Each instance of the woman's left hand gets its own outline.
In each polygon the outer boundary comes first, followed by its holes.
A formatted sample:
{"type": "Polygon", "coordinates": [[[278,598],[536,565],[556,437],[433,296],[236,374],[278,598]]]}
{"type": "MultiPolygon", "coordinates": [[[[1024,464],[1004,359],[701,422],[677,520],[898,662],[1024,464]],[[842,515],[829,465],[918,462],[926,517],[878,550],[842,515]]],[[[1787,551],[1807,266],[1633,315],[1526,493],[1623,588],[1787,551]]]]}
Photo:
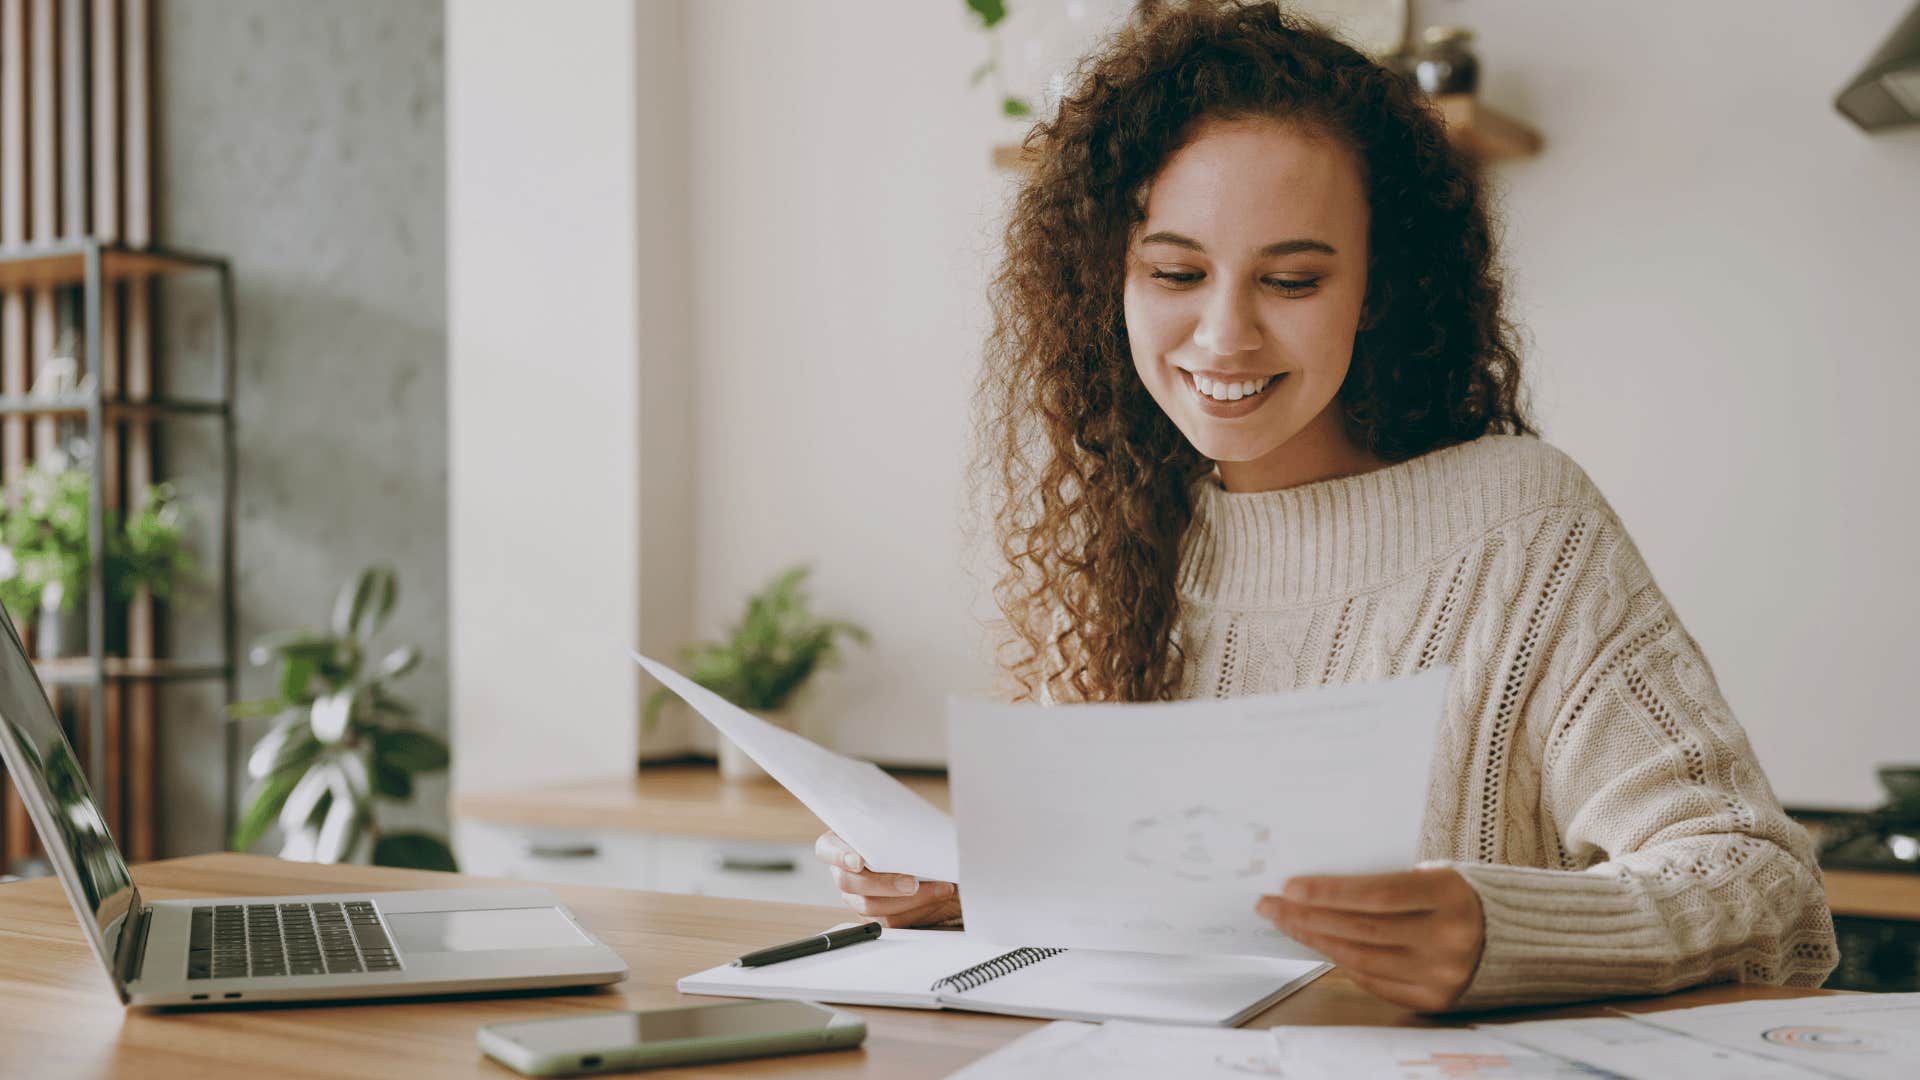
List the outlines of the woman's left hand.
{"type": "Polygon", "coordinates": [[[1478,894],[1455,869],[1442,867],[1381,875],[1305,876],[1289,879],[1280,895],[1264,896],[1256,906],[1257,913],[1296,940],[1329,956],[1362,988],[1386,1000],[1421,1011],[1446,1010],[1466,988],[1478,966],[1484,941],[1483,917],[1478,894]]]}

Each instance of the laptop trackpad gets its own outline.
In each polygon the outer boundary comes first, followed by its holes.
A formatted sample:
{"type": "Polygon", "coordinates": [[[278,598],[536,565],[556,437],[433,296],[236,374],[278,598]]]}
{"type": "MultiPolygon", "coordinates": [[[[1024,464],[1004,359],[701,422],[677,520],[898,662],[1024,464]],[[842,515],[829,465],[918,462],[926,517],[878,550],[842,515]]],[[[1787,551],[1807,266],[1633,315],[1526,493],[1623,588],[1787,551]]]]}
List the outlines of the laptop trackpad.
{"type": "Polygon", "coordinates": [[[401,955],[431,952],[455,952],[588,946],[592,944],[558,909],[549,907],[428,912],[388,913],[386,917],[401,955]]]}

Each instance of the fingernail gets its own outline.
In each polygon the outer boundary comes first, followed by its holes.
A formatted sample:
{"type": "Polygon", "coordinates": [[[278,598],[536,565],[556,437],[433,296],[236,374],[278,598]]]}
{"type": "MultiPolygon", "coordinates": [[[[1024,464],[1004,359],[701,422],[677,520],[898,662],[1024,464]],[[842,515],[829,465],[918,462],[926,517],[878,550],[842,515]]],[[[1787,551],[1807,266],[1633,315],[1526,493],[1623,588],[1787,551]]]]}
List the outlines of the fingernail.
{"type": "Polygon", "coordinates": [[[850,852],[842,856],[842,862],[845,867],[850,870],[858,870],[862,867],[860,857],[856,854],[850,852]]]}
{"type": "Polygon", "coordinates": [[[1304,884],[1290,880],[1284,887],[1281,895],[1286,899],[1298,902],[1305,900],[1306,888],[1304,884]]]}
{"type": "Polygon", "coordinates": [[[895,882],[897,891],[904,895],[910,895],[918,891],[920,883],[916,877],[909,875],[902,875],[897,877],[895,882]]]}

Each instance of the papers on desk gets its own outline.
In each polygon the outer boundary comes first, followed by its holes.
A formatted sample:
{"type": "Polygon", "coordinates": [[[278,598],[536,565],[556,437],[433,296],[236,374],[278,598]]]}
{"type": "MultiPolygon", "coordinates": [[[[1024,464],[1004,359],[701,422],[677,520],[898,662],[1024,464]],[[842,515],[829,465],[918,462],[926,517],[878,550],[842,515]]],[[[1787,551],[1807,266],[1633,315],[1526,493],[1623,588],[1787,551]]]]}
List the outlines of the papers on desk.
{"type": "Polygon", "coordinates": [[[1179,1077],[1183,1080],[1242,1080],[1251,1075],[1303,1080],[1433,1080],[1477,1076],[1519,1080],[1592,1080],[1603,1073],[1472,1030],[1345,1027],[1279,1027],[1258,1031],[1181,1028],[1111,1022],[1102,1025],[1057,1023],[1029,1034],[952,1075],[952,1080],[1039,1080],[1071,1076],[1098,1076],[1108,1080],[1179,1077]]]}
{"type": "Polygon", "coordinates": [[[1810,1073],[1849,1080],[1907,1080],[1920,1075],[1920,993],[1906,993],[1761,1000],[1726,1005],[1633,1014],[1633,1020],[1693,1039],[1806,1070],[1810,1073]]]}
{"type": "Polygon", "coordinates": [[[887,872],[911,874],[926,880],[957,881],[959,872],[952,818],[871,763],[842,756],[752,715],[661,663],[633,652],[632,657],[652,676],[674,691],[854,848],[873,868],[887,872]]]}
{"type": "Polygon", "coordinates": [[[1276,695],[1145,704],[1005,705],[954,699],[949,704],[950,780],[958,832],[967,930],[991,940],[1141,951],[1226,953],[1319,958],[1254,913],[1255,902],[1295,874],[1391,872],[1414,866],[1427,794],[1432,747],[1442,716],[1449,671],[1443,667],[1391,682],[1317,688],[1276,695]]]}
{"type": "Polygon", "coordinates": [[[1549,1078],[1612,1077],[1622,1080],[1811,1080],[1822,1077],[1850,1080],[1905,1079],[1920,1075],[1920,993],[1801,997],[1582,1019],[1486,1024],[1467,1029],[1296,1026],[1254,1031],[1162,1027],[1127,1023],[1056,1023],[1028,1034],[953,1075],[959,1080],[1032,1080],[1060,1076],[1207,1078],[1262,1075],[1299,1080],[1440,1080],[1455,1077],[1549,1078]]]}

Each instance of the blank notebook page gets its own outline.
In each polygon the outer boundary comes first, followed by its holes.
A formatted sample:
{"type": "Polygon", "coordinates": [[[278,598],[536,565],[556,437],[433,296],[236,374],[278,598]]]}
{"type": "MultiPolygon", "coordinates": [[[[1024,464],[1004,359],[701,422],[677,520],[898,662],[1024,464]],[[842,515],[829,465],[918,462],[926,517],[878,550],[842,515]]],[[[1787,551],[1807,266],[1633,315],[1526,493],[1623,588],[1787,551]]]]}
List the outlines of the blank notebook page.
{"type": "Polygon", "coordinates": [[[1062,1018],[1119,1016],[1174,1023],[1219,1025],[1324,966],[1317,962],[1246,956],[1149,954],[1096,950],[1068,950],[960,994],[947,995],[956,1005],[1062,1018]]]}

